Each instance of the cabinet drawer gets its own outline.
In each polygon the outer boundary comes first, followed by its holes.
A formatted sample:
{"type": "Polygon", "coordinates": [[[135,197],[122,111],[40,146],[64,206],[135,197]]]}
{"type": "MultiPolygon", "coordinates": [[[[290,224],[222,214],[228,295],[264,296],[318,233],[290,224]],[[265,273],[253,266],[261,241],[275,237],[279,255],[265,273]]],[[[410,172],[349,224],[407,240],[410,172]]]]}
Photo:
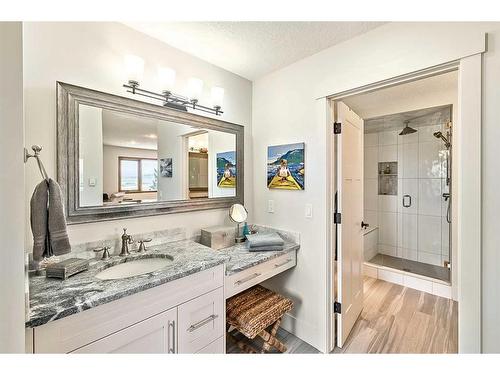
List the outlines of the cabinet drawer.
{"type": "Polygon", "coordinates": [[[178,353],[194,353],[205,347],[217,339],[223,337],[225,328],[225,302],[222,287],[211,292],[196,298],[179,306],[178,309],[178,353]]]}
{"type": "Polygon", "coordinates": [[[221,337],[220,338],[216,340],[202,349],[197,352],[196,354],[225,354],[224,339],[225,338],[221,337]]]}
{"type": "Polygon", "coordinates": [[[176,333],[177,307],[138,323],[87,345],[72,352],[73,353],[127,353],[134,354],[157,353],[175,353],[176,349],[176,333]]]}
{"type": "Polygon", "coordinates": [[[275,275],[295,266],[296,264],[296,251],[291,251],[280,256],[269,260],[265,262],[242,271],[226,277],[225,288],[225,296],[228,298],[245,290],[252,286],[256,285],[269,278],[275,276],[275,275]]]}

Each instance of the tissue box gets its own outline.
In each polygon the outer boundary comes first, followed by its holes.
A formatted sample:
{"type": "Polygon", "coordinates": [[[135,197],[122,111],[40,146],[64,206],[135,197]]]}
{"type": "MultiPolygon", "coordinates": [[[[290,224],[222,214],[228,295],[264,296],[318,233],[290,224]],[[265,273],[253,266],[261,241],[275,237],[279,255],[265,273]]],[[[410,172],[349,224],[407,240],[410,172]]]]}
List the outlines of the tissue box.
{"type": "Polygon", "coordinates": [[[46,278],[53,278],[66,279],[71,276],[84,271],[88,270],[89,266],[89,260],[85,259],[72,258],[53,264],[47,265],[46,270],[46,278]]]}
{"type": "Polygon", "coordinates": [[[202,244],[216,250],[233,246],[235,244],[235,240],[236,228],[229,226],[215,226],[207,228],[201,230],[201,244],[202,244]]]}

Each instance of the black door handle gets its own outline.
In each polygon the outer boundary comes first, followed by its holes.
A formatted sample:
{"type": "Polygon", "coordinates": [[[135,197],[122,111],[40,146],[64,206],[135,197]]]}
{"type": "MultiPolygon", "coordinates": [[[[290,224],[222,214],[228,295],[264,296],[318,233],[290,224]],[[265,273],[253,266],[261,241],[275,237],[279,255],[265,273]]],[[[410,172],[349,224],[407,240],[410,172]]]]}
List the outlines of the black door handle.
{"type": "Polygon", "coordinates": [[[364,221],[361,222],[361,226],[364,230],[365,229],[369,227],[369,224],[368,223],[364,223],[364,221]]]}

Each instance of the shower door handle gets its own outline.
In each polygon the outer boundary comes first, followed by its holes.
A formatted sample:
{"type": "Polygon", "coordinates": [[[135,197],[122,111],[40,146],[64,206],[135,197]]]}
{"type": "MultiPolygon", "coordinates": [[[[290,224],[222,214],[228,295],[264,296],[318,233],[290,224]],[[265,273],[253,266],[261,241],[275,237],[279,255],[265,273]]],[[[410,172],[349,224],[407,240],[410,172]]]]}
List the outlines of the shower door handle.
{"type": "Polygon", "coordinates": [[[412,203],[411,200],[411,196],[409,195],[404,195],[403,198],[403,202],[402,200],[403,207],[408,208],[409,206],[410,208],[412,203]],[[406,204],[407,200],[407,198],[409,202],[407,203],[406,204]]]}

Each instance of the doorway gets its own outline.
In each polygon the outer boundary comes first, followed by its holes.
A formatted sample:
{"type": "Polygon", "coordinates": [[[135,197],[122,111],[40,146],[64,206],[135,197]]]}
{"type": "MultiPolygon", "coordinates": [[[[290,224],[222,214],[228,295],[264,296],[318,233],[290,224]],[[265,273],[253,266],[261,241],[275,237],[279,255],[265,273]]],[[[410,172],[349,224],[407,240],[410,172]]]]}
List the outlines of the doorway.
{"type": "Polygon", "coordinates": [[[363,155],[361,163],[363,180],[361,193],[358,197],[363,213],[361,219],[352,222],[336,221],[332,243],[335,247],[334,276],[333,287],[335,299],[335,314],[331,326],[336,328],[335,341],[337,347],[342,347],[346,340],[346,321],[350,327],[353,319],[348,310],[344,310],[345,301],[344,284],[358,271],[364,276],[383,280],[443,298],[457,299],[456,281],[457,247],[457,213],[452,209],[457,200],[452,189],[458,173],[453,171],[458,167],[452,163],[455,151],[451,145],[458,140],[452,138],[454,112],[458,112],[458,71],[453,70],[423,78],[361,93],[351,93],[331,99],[332,117],[336,125],[332,142],[335,154],[334,188],[337,196],[332,206],[339,208],[338,202],[343,199],[339,176],[339,160],[345,156],[342,147],[337,146],[342,135],[336,129],[342,127],[343,116],[339,116],[339,107],[344,106],[363,121],[364,132],[361,148],[363,155]],[[361,239],[362,246],[356,246],[354,240],[346,244],[341,235],[354,230],[361,239]],[[347,273],[343,259],[352,259],[360,256],[364,261],[349,265],[347,273]]]}

